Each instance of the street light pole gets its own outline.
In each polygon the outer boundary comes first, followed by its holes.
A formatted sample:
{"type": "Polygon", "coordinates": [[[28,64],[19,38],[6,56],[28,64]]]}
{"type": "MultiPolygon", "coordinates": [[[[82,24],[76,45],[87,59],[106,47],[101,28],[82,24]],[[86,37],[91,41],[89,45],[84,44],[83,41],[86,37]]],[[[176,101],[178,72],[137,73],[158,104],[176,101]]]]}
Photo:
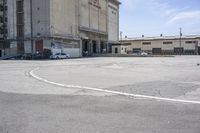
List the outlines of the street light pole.
{"type": "Polygon", "coordinates": [[[182,28],[180,28],[180,54],[181,56],[183,51],[182,50],[182,28]]]}
{"type": "Polygon", "coordinates": [[[122,38],[123,34],[121,30],[120,32],[120,38],[121,42],[122,40],[123,36],[122,38]]]}

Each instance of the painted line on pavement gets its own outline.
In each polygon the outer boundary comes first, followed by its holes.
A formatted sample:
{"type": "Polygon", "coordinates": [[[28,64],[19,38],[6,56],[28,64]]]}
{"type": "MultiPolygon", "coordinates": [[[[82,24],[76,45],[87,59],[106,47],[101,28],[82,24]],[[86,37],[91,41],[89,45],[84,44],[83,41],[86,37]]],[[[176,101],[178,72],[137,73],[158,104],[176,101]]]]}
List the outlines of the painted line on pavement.
{"type": "Polygon", "coordinates": [[[128,93],[117,91],[115,91],[103,89],[91,87],[87,87],[74,85],[67,85],[63,84],[50,81],[46,79],[40,77],[33,73],[38,70],[40,69],[38,68],[37,68],[30,71],[30,75],[34,78],[40,81],[50,84],[62,87],[70,88],[74,88],[83,89],[95,91],[101,92],[114,94],[119,95],[132,97],[141,98],[150,99],[164,101],[172,102],[181,103],[198,104],[200,104],[200,101],[184,100],[178,99],[166,98],[160,97],[150,96],[144,95],[134,94],[128,93]]]}

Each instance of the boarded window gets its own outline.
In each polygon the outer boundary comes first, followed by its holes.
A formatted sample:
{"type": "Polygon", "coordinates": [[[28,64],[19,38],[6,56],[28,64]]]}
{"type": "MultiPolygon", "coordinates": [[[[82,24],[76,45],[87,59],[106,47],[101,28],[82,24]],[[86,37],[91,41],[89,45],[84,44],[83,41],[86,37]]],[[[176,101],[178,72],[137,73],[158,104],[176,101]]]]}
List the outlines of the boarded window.
{"type": "Polygon", "coordinates": [[[185,41],[186,44],[195,44],[197,42],[195,41],[185,41]]]}
{"type": "Polygon", "coordinates": [[[167,41],[165,42],[162,43],[164,44],[173,44],[173,42],[167,41]]]}
{"type": "Polygon", "coordinates": [[[151,45],[151,42],[142,42],[143,45],[151,45]]]}

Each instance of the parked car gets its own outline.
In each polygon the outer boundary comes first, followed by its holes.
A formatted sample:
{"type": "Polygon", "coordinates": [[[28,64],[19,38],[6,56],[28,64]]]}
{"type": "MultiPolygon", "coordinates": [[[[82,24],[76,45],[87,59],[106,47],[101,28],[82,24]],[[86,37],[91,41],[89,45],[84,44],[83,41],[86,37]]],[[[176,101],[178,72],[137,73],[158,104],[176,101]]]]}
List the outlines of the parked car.
{"type": "Polygon", "coordinates": [[[142,56],[147,56],[149,54],[145,52],[143,50],[140,54],[142,56]]]}
{"type": "Polygon", "coordinates": [[[49,49],[44,49],[43,52],[43,59],[50,59],[51,54],[51,50],[49,49]]]}
{"type": "Polygon", "coordinates": [[[6,56],[2,59],[4,60],[19,60],[24,59],[24,55],[22,54],[15,54],[17,55],[6,56]]]}
{"type": "Polygon", "coordinates": [[[65,53],[56,53],[55,55],[51,55],[50,58],[53,59],[66,59],[70,57],[70,55],[65,53]]]}
{"type": "Polygon", "coordinates": [[[134,51],[133,55],[138,56],[147,56],[149,54],[143,51],[134,51]]]}
{"type": "Polygon", "coordinates": [[[33,59],[35,60],[39,60],[43,59],[43,53],[39,52],[35,52],[37,53],[33,54],[33,59]]]}

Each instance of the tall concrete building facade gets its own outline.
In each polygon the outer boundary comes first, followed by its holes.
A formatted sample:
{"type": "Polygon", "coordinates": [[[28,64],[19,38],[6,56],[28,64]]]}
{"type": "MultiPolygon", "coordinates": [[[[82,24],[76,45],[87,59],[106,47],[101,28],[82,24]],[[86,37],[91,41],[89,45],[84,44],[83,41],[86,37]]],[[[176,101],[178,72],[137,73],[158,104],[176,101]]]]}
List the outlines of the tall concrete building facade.
{"type": "Polygon", "coordinates": [[[7,23],[8,27],[8,35],[7,40],[9,41],[12,54],[16,53],[29,54],[55,49],[59,49],[63,52],[68,53],[73,57],[79,57],[83,55],[91,55],[97,53],[110,52],[111,44],[118,42],[119,24],[119,8],[120,2],[117,0],[7,0],[8,11],[7,12],[8,19],[7,23]]]}
{"type": "Polygon", "coordinates": [[[7,19],[8,21],[7,16],[7,0],[0,0],[0,57],[4,56],[5,54],[5,50],[8,46],[9,47],[6,41],[5,41],[7,37],[7,19]]]}

